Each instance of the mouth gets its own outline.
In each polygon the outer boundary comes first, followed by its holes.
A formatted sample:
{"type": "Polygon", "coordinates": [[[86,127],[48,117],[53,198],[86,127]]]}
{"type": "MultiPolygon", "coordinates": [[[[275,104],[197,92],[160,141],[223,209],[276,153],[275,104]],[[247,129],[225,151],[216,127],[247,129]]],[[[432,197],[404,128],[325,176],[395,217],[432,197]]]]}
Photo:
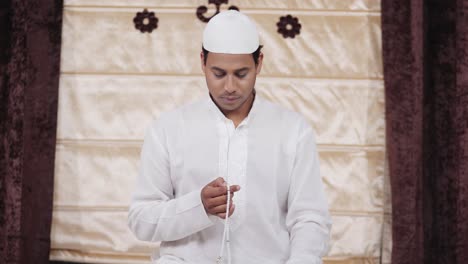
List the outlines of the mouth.
{"type": "Polygon", "coordinates": [[[237,101],[237,100],[241,98],[239,97],[231,96],[227,96],[225,97],[221,97],[222,100],[227,103],[233,103],[237,101]]]}

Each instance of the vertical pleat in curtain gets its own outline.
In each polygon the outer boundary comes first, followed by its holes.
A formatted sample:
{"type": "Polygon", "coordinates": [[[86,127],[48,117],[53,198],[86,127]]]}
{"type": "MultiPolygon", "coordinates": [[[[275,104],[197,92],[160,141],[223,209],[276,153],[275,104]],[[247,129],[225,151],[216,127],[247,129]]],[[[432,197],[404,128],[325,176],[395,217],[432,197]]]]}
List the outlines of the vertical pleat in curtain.
{"type": "Polygon", "coordinates": [[[48,0],[8,0],[0,2],[0,176],[0,263],[48,263],[50,246],[50,233],[53,195],[54,157],[55,153],[57,110],[61,37],[61,27],[63,2],[48,0]]]}
{"type": "Polygon", "coordinates": [[[382,0],[382,21],[387,130],[387,145],[392,193],[393,219],[393,240],[392,263],[397,264],[409,263],[414,264],[460,264],[468,263],[468,77],[468,0],[419,0],[415,1],[399,0],[382,0]]]}

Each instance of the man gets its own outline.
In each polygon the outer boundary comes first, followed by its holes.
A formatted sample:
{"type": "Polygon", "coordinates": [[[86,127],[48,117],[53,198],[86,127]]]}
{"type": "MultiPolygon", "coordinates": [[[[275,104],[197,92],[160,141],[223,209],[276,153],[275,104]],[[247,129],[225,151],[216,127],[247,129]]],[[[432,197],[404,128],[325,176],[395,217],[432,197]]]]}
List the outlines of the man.
{"type": "Polygon", "coordinates": [[[234,10],[220,13],[210,20],[204,32],[201,64],[210,95],[202,100],[163,114],[148,129],[142,149],[141,168],[129,213],[129,227],[139,239],[147,241],[161,241],[159,260],[155,255],[155,263],[164,264],[188,263],[199,264],[216,263],[222,244],[226,242],[226,252],[221,252],[223,263],[246,264],[254,263],[269,264],[322,264],[321,257],[327,252],[330,227],[330,219],[319,171],[318,157],[312,129],[301,115],[284,109],[265,100],[255,93],[255,81],[262,67],[263,57],[255,24],[246,16],[234,10]],[[226,213],[228,214],[228,241],[223,241],[226,213]]]}

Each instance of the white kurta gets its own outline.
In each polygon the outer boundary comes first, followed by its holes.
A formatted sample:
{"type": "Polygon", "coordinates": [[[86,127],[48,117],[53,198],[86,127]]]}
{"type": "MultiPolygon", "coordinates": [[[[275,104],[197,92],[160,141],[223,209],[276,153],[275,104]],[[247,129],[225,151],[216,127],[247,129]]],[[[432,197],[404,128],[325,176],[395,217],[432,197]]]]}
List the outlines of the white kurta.
{"type": "Polygon", "coordinates": [[[207,214],[201,201],[200,191],[205,185],[218,177],[228,179],[230,184],[238,184],[242,189],[234,195],[235,211],[231,218],[231,235],[230,240],[233,264],[311,264],[322,263],[321,258],[327,251],[331,222],[320,175],[316,146],[312,129],[301,115],[284,109],[263,99],[257,95],[248,117],[236,128],[231,120],[227,119],[208,96],[202,100],[163,114],[147,130],[141,154],[141,168],[129,212],[129,227],[139,239],[147,241],[161,241],[160,256],[152,256],[155,263],[163,264],[182,263],[202,264],[215,263],[220,250],[224,224],[223,219],[207,214]]]}

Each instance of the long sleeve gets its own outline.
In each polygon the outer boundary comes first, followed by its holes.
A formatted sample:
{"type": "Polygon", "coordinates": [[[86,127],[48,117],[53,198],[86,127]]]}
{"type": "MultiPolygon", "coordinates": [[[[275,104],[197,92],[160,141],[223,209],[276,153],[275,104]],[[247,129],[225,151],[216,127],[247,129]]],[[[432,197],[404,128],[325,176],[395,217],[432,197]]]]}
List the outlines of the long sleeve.
{"type": "Polygon", "coordinates": [[[200,195],[200,190],[195,190],[179,197],[175,198],[170,172],[169,154],[166,145],[164,130],[156,122],[151,125],[146,134],[141,153],[140,171],[137,180],[136,186],[129,209],[128,222],[129,227],[138,239],[146,241],[172,241],[181,239],[206,228],[212,225],[213,223],[207,214],[202,203],[200,195]]]}
{"type": "Polygon", "coordinates": [[[286,264],[322,264],[321,258],[327,253],[331,222],[328,210],[328,207],[319,171],[319,164],[315,141],[312,129],[308,128],[303,132],[298,141],[294,166],[292,173],[288,201],[288,210],[286,218],[286,223],[290,236],[290,256],[286,264]]]}

